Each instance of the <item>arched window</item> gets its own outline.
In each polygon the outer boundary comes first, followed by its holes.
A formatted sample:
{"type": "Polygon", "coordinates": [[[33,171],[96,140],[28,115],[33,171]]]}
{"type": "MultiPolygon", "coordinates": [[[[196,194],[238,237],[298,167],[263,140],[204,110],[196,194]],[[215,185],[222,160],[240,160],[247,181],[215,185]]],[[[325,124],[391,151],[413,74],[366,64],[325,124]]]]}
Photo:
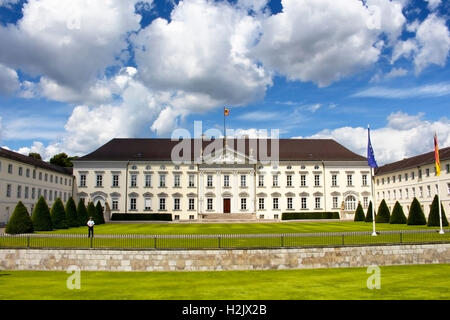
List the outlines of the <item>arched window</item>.
{"type": "Polygon", "coordinates": [[[345,203],[345,210],[348,211],[355,211],[356,209],[356,198],[352,195],[350,195],[346,198],[345,203]]]}

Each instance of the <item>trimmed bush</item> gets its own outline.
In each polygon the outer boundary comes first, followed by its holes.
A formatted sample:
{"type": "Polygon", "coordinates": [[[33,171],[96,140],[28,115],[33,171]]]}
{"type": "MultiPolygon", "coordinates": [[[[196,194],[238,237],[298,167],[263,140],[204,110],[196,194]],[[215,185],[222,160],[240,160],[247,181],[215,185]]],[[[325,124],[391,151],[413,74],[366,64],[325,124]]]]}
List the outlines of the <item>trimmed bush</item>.
{"type": "Polygon", "coordinates": [[[68,201],[67,201],[65,209],[66,215],[66,221],[69,228],[73,227],[77,227],[80,226],[79,222],[77,218],[77,210],[76,205],[72,197],[69,197],[68,201]]]}
{"type": "Polygon", "coordinates": [[[364,211],[360,202],[359,202],[355,213],[354,220],[355,221],[364,221],[365,219],[364,211]]]}
{"type": "Polygon", "coordinates": [[[111,219],[113,221],[172,221],[172,214],[127,214],[113,213],[111,219]]]}
{"type": "Polygon", "coordinates": [[[98,215],[97,210],[93,203],[91,202],[90,201],[87,207],[88,220],[92,217],[96,225],[100,224],[98,215]]]}
{"type": "Polygon", "coordinates": [[[97,212],[97,216],[99,220],[99,223],[97,224],[105,224],[104,213],[103,207],[102,206],[100,202],[101,201],[98,201],[96,207],[97,212]]]}
{"type": "Polygon", "coordinates": [[[397,201],[394,206],[392,214],[390,218],[390,224],[405,224],[407,223],[407,219],[405,215],[402,207],[398,201],[397,201]]]}
{"type": "Polygon", "coordinates": [[[408,217],[407,224],[410,225],[425,225],[427,224],[425,216],[421,206],[417,198],[414,198],[411,204],[408,217]]]}
{"type": "Polygon", "coordinates": [[[33,211],[32,218],[33,226],[35,231],[51,231],[53,230],[52,225],[52,221],[49,208],[43,196],[41,196],[38,201],[33,211]]]}
{"type": "Polygon", "coordinates": [[[5,233],[10,234],[18,234],[33,233],[34,231],[33,224],[30,216],[27,209],[20,200],[15,208],[15,209],[6,227],[5,233]]]}
{"type": "MultiPolygon", "coordinates": [[[[367,213],[365,217],[365,222],[373,222],[372,207],[373,209],[372,201],[370,201],[367,211],[367,213]]],[[[374,213],[375,217],[376,215],[376,210],[374,213]]]]}
{"type": "Polygon", "coordinates": [[[315,219],[340,219],[340,217],[339,212],[283,212],[282,215],[282,220],[296,220],[315,219]]]}
{"type": "MultiPolygon", "coordinates": [[[[432,227],[440,227],[439,214],[438,201],[438,197],[436,194],[431,205],[430,209],[430,213],[428,217],[428,221],[427,226],[432,227]]],[[[444,207],[441,202],[442,227],[443,226],[444,227],[449,226],[448,220],[447,220],[445,212],[444,207]]]]}
{"type": "Polygon", "coordinates": [[[66,219],[66,215],[63,203],[60,198],[57,198],[54,203],[51,209],[51,213],[52,225],[54,229],[66,229],[68,228],[66,219]]]}
{"type": "Polygon", "coordinates": [[[77,208],[77,218],[79,226],[86,226],[86,224],[89,219],[89,218],[86,207],[83,200],[81,199],[80,198],[77,208]]]}
{"type": "Polygon", "coordinates": [[[390,212],[388,207],[384,199],[383,199],[378,209],[377,214],[375,218],[376,219],[375,222],[378,223],[389,223],[390,219],[390,212]]]}

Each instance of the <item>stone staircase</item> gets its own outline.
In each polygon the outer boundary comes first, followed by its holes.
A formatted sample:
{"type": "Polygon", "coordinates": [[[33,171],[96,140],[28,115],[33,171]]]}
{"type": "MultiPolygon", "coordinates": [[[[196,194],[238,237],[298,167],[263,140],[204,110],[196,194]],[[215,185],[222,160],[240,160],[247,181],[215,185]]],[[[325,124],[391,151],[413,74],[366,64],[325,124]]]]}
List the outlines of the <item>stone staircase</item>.
{"type": "Polygon", "coordinates": [[[221,213],[217,214],[203,214],[202,217],[201,221],[204,222],[238,222],[243,221],[245,222],[252,221],[256,220],[256,215],[250,213],[248,214],[224,214],[221,213]]]}

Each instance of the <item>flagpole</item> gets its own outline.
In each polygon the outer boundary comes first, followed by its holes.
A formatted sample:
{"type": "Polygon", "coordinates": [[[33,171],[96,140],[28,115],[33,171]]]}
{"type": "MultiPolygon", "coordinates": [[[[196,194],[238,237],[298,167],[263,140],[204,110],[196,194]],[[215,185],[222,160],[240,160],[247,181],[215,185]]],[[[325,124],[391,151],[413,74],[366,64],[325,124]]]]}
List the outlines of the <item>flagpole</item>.
{"type": "Polygon", "coordinates": [[[373,201],[372,208],[372,213],[373,227],[373,231],[372,236],[377,236],[376,230],[375,217],[374,209],[375,205],[375,201],[374,186],[374,181],[372,171],[373,168],[370,168],[371,178],[371,182],[372,200],[373,201]]]}
{"type": "Polygon", "coordinates": [[[440,196],[440,165],[439,152],[438,141],[436,131],[435,133],[434,139],[435,155],[435,168],[437,179],[437,187],[438,205],[439,215],[440,229],[439,234],[444,234],[442,219],[442,214],[440,196]]]}
{"type": "Polygon", "coordinates": [[[440,194],[439,189],[440,191],[439,183],[440,185],[440,179],[438,174],[437,179],[438,182],[437,187],[438,199],[439,213],[440,229],[439,233],[442,234],[444,234],[442,219],[442,212],[441,207],[440,194]]]}
{"type": "Polygon", "coordinates": [[[374,183],[373,172],[372,170],[374,166],[377,167],[375,159],[373,154],[373,150],[371,145],[370,134],[370,126],[368,123],[368,161],[370,166],[371,182],[372,204],[372,215],[373,229],[372,236],[377,236],[376,230],[375,215],[374,206],[375,208],[375,200],[374,183]]]}

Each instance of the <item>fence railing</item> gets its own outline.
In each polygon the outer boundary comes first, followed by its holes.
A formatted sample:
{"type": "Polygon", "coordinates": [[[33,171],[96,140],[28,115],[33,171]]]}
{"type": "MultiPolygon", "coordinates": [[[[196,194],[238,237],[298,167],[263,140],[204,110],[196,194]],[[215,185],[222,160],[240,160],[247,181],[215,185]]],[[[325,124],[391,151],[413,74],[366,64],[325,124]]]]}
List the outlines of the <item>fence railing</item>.
{"type": "Polygon", "coordinates": [[[30,234],[14,235],[0,234],[0,248],[51,248],[60,249],[64,248],[85,249],[179,249],[216,249],[279,248],[326,247],[358,246],[365,245],[411,244],[432,243],[450,243],[450,229],[443,234],[439,234],[437,230],[412,230],[410,231],[380,231],[377,236],[372,236],[372,232],[342,232],[308,233],[262,234],[231,234],[209,235],[137,235],[125,234],[97,235],[93,238],[89,238],[85,235],[75,234],[30,234]]]}

